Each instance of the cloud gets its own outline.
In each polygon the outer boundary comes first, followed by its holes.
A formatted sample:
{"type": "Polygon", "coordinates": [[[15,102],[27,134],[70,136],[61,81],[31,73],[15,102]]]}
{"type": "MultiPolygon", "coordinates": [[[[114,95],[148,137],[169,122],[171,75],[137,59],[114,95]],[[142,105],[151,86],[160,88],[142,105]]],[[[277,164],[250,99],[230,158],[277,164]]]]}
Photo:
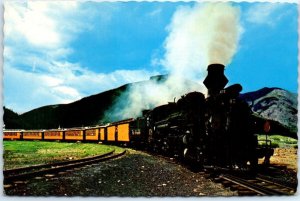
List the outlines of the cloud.
{"type": "Polygon", "coordinates": [[[67,102],[74,97],[69,95],[64,97],[56,91],[52,90],[62,85],[63,81],[57,78],[47,75],[36,76],[38,74],[20,70],[12,67],[6,64],[4,71],[4,98],[5,106],[12,109],[17,112],[22,113],[27,111],[36,107],[50,104],[54,104],[58,102],[63,103],[67,102]]]}
{"type": "Polygon", "coordinates": [[[69,103],[91,94],[99,93],[108,89],[111,89],[127,83],[150,79],[148,78],[157,72],[151,72],[144,70],[121,70],[112,72],[108,74],[95,73],[91,71],[83,69],[76,65],[69,63],[57,63],[52,67],[57,69],[57,73],[40,73],[28,72],[6,65],[4,73],[4,90],[5,96],[4,100],[6,107],[10,108],[17,112],[22,113],[40,106],[62,103],[69,103]],[[75,72],[78,70],[82,72],[79,74],[75,72]]]}
{"type": "Polygon", "coordinates": [[[30,1],[31,2],[4,2],[4,16],[5,20],[4,31],[5,35],[13,37],[15,41],[18,37],[19,40],[25,40],[28,44],[39,47],[52,49],[57,48],[62,46],[70,40],[73,36],[68,34],[70,31],[73,32],[79,31],[78,23],[71,27],[68,23],[68,20],[65,20],[65,18],[74,17],[70,15],[73,10],[78,8],[78,5],[75,1],[71,2],[46,2],[38,1],[34,2],[30,1]],[[78,29],[74,29],[75,26],[78,29]]]}
{"type": "MultiPolygon", "coordinates": [[[[91,22],[96,18],[103,16],[100,20],[109,21],[111,17],[108,10],[100,11],[91,6],[84,3],[76,3],[75,1],[55,2],[29,1],[31,2],[5,2],[4,19],[5,17],[4,32],[4,86],[5,106],[12,109],[17,112],[22,113],[40,106],[63,103],[69,103],[89,95],[120,86],[126,83],[144,80],[157,73],[141,69],[139,70],[119,70],[107,74],[101,73],[96,73],[78,63],[70,61],[69,57],[74,51],[71,47],[71,43],[76,40],[83,31],[88,31],[95,28],[91,22]]],[[[113,5],[112,12],[117,11],[117,6],[113,5]]]]}
{"type": "Polygon", "coordinates": [[[246,13],[245,15],[247,21],[254,24],[265,25],[273,26],[276,25],[279,20],[290,11],[285,10],[287,4],[281,3],[257,3],[252,5],[246,13]]]}
{"type": "Polygon", "coordinates": [[[4,18],[5,22],[4,27],[4,62],[22,70],[47,71],[51,71],[51,66],[48,65],[49,61],[54,61],[67,58],[73,51],[68,45],[72,40],[76,39],[77,35],[84,29],[89,28],[81,20],[77,20],[84,14],[74,14],[76,9],[80,9],[79,5],[74,1],[56,2],[47,1],[47,2],[38,1],[22,2],[8,2],[6,1],[4,5],[4,18]]]}

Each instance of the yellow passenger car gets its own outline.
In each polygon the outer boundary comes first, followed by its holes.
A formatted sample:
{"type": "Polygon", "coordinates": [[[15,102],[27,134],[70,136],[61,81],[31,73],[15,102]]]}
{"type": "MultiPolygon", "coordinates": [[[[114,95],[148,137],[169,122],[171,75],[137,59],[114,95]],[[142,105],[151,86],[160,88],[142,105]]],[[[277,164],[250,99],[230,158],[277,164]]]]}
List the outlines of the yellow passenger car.
{"type": "Polygon", "coordinates": [[[41,130],[25,130],[27,131],[23,131],[23,139],[26,140],[42,140],[43,138],[43,131],[41,130]]]}
{"type": "Polygon", "coordinates": [[[17,140],[21,139],[21,130],[17,131],[18,130],[14,130],[8,131],[10,130],[4,130],[3,133],[3,139],[6,140],[17,140]]]}
{"type": "Polygon", "coordinates": [[[44,139],[47,140],[63,140],[63,130],[48,130],[44,131],[44,139]]]}
{"type": "Polygon", "coordinates": [[[75,140],[80,141],[84,140],[83,129],[67,129],[69,130],[65,130],[65,140],[75,140]]]}
{"type": "Polygon", "coordinates": [[[97,141],[99,140],[99,128],[97,127],[93,128],[89,128],[85,130],[85,136],[86,140],[97,141]]]}

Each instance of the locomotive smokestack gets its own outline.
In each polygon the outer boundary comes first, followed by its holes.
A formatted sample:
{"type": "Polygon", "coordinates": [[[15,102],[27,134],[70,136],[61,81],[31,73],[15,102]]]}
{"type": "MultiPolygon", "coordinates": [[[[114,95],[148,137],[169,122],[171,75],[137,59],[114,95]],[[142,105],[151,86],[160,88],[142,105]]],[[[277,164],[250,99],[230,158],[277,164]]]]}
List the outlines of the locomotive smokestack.
{"type": "Polygon", "coordinates": [[[224,70],[225,66],[222,64],[210,64],[207,69],[208,73],[207,76],[203,82],[206,87],[208,90],[208,95],[210,96],[218,94],[225,86],[228,82],[228,80],[225,76],[224,74],[224,70]]]}

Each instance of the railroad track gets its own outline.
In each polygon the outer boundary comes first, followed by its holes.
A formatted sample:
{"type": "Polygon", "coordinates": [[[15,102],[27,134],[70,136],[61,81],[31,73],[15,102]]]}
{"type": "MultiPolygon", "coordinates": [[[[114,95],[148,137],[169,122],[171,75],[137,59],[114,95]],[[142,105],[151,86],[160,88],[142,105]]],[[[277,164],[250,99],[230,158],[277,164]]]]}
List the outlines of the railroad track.
{"type": "MultiPolygon", "coordinates": [[[[245,175],[245,172],[240,171],[235,174],[241,176],[235,176],[231,174],[231,170],[224,168],[218,168],[207,166],[205,166],[203,171],[196,169],[199,174],[204,174],[206,179],[212,179],[216,182],[220,182],[226,187],[230,187],[231,190],[238,192],[238,195],[247,195],[245,196],[254,195],[262,196],[271,195],[294,195],[296,192],[296,188],[292,188],[288,186],[271,181],[267,179],[262,175],[258,174],[255,176],[245,175]]],[[[150,152],[144,151],[147,153],[158,158],[163,159],[171,163],[182,165],[182,163],[178,162],[176,159],[157,154],[150,152]]]]}
{"type": "Polygon", "coordinates": [[[4,177],[4,184],[9,184],[14,182],[15,181],[22,181],[27,180],[34,177],[43,176],[49,174],[53,174],[75,168],[79,168],[84,166],[109,160],[117,158],[122,156],[126,154],[126,150],[120,153],[116,154],[114,149],[113,151],[100,155],[92,157],[89,157],[81,159],[69,161],[55,163],[40,165],[33,166],[21,168],[7,170],[3,171],[4,177]]]}
{"type": "Polygon", "coordinates": [[[230,187],[231,190],[235,190],[237,191],[239,195],[262,195],[260,196],[269,195],[291,195],[295,194],[296,190],[286,186],[258,177],[249,178],[239,177],[233,175],[227,174],[222,174],[220,175],[214,179],[215,181],[220,182],[225,186],[230,187]]]}

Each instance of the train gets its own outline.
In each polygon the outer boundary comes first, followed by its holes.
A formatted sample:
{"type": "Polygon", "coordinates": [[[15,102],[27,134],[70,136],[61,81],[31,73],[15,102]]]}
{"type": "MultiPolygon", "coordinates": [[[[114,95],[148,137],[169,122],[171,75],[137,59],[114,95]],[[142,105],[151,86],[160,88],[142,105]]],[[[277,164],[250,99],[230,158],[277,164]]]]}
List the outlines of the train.
{"type": "Polygon", "coordinates": [[[131,133],[131,125],[134,119],[129,119],[116,122],[105,125],[89,127],[62,128],[46,130],[31,130],[11,129],[3,131],[3,140],[39,140],[48,141],[85,142],[96,142],[109,143],[126,146],[130,144],[131,133]]]}
{"type": "Polygon", "coordinates": [[[207,76],[203,82],[207,89],[207,97],[201,92],[191,92],[184,95],[176,102],[171,102],[154,108],[150,110],[144,110],[140,117],[115,122],[105,125],[90,127],[47,130],[4,130],[4,140],[48,140],[94,142],[98,142],[132,147],[157,153],[176,158],[186,163],[198,168],[209,167],[219,167],[223,168],[255,171],[257,167],[259,158],[264,158],[264,163],[269,163],[270,158],[274,152],[269,141],[265,141],[264,146],[258,146],[257,132],[263,133],[263,127],[268,129],[268,121],[262,125],[256,122],[257,118],[253,114],[248,104],[239,98],[242,87],[239,83],[226,87],[228,80],[224,74],[225,66],[217,63],[208,65],[207,69],[208,73],[207,76]]]}

